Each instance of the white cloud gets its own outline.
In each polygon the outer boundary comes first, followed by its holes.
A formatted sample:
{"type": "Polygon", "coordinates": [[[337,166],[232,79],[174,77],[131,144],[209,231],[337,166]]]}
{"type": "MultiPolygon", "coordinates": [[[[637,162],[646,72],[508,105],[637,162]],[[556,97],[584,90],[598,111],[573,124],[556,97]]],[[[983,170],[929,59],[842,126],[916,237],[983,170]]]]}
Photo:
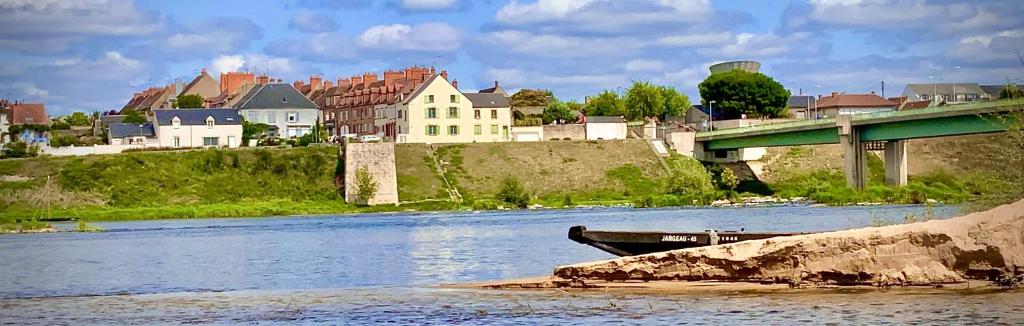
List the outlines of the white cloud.
{"type": "Polygon", "coordinates": [[[131,0],[95,0],[75,1],[53,0],[0,0],[0,12],[3,16],[0,20],[0,45],[26,52],[39,53],[56,53],[65,52],[73,44],[97,37],[118,37],[151,35],[165,29],[167,21],[163,16],[153,12],[138,11],[131,0]]]}
{"type": "Polygon", "coordinates": [[[733,32],[725,31],[723,32],[718,32],[694,34],[674,35],[669,35],[658,38],[657,43],[668,46],[695,47],[721,44],[729,42],[733,37],[733,32]]]}
{"type": "Polygon", "coordinates": [[[434,51],[439,52],[454,51],[460,47],[460,33],[453,27],[445,23],[424,23],[412,26],[403,24],[381,25],[371,27],[362,33],[357,40],[359,46],[364,48],[387,51],[434,51]]]}
{"type": "MultiPolygon", "coordinates": [[[[505,25],[515,26],[540,24],[553,29],[610,33],[641,29],[646,26],[685,23],[706,20],[713,11],[709,0],[538,0],[529,4],[514,0],[497,11],[496,20],[505,25]]],[[[680,26],[670,26],[676,29],[680,26]]]]}
{"type": "Polygon", "coordinates": [[[233,72],[238,71],[245,66],[245,61],[243,55],[221,55],[214,59],[211,64],[213,73],[218,74],[216,73],[233,72]]]}
{"type": "Polygon", "coordinates": [[[1019,16],[1023,11],[1019,1],[986,1],[954,3],[940,0],[811,0],[810,18],[822,24],[869,29],[870,30],[903,31],[912,29],[928,34],[942,33],[947,34],[955,34],[971,31],[981,31],[1020,25],[1019,16]]]}
{"type": "Polygon", "coordinates": [[[289,23],[289,27],[293,28],[306,33],[323,33],[335,30],[337,28],[337,24],[331,16],[321,12],[307,11],[303,10],[295,13],[289,23]]]}
{"type": "Polygon", "coordinates": [[[989,34],[975,35],[962,38],[948,50],[947,54],[949,57],[967,62],[977,63],[984,62],[1003,62],[1012,66],[1018,60],[1017,51],[1022,50],[1020,45],[1024,44],[1024,29],[1001,31],[989,34]]]}
{"type": "Polygon", "coordinates": [[[194,55],[197,49],[201,49],[204,54],[232,53],[246,47],[250,42],[261,37],[261,28],[247,19],[218,18],[189,24],[178,31],[169,35],[162,40],[162,44],[151,44],[158,48],[151,51],[174,55],[186,53],[194,55]]]}
{"type": "Polygon", "coordinates": [[[451,8],[459,3],[455,0],[401,0],[401,6],[406,9],[411,10],[439,10],[451,8]]]}
{"type": "Polygon", "coordinates": [[[637,59],[629,61],[625,64],[624,69],[629,72],[650,71],[656,71],[664,69],[664,62],[658,60],[654,60],[637,59]]]}

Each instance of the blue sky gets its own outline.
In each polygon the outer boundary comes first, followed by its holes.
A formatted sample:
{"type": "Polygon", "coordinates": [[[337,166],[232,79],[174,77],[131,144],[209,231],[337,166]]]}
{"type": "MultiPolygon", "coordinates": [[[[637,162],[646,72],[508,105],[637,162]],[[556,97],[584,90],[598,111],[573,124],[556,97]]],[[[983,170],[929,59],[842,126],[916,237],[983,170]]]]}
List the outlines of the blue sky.
{"type": "Polygon", "coordinates": [[[676,87],[698,102],[696,86],[708,74],[707,67],[716,62],[740,59],[762,61],[762,70],[795,93],[880,92],[882,80],[886,82],[886,95],[897,95],[906,83],[929,82],[929,75],[947,82],[1024,83],[1024,66],[1017,53],[1024,50],[1024,7],[1019,0],[1001,1],[902,0],[715,1],[699,0],[411,0],[172,1],[152,0],[0,0],[0,97],[46,103],[51,114],[120,108],[135,91],[180,80],[189,81],[203,67],[214,73],[227,70],[266,72],[290,82],[317,73],[333,80],[359,73],[415,65],[433,65],[448,70],[464,89],[485,88],[498,79],[507,89],[548,88],[562,99],[580,99],[603,89],[627,88],[632,80],[647,80],[676,87]]]}

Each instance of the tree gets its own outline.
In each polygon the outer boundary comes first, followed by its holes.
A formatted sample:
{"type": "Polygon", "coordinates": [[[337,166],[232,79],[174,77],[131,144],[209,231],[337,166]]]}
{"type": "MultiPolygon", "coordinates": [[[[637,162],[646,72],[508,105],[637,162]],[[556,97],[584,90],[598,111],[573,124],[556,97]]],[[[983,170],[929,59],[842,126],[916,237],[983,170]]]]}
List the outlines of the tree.
{"type": "Polygon", "coordinates": [[[520,208],[524,208],[528,206],[530,198],[530,196],[517,178],[511,176],[507,176],[502,181],[497,194],[496,193],[496,198],[520,208]]]}
{"type": "Polygon", "coordinates": [[[128,111],[125,115],[124,120],[123,118],[123,123],[129,123],[142,124],[147,122],[146,118],[141,114],[137,111],[128,111]]]}
{"type": "Polygon", "coordinates": [[[553,93],[549,90],[531,89],[523,89],[511,96],[511,103],[512,107],[544,107],[548,105],[548,103],[554,99],[553,93]]]}
{"type": "Polygon", "coordinates": [[[664,117],[679,116],[687,110],[691,105],[689,98],[684,94],[679,93],[675,88],[664,86],[659,86],[664,100],[664,109],[657,116],[664,117]]]}
{"type": "Polygon", "coordinates": [[[664,97],[660,87],[656,86],[649,82],[643,81],[638,82],[634,81],[632,86],[627,90],[625,98],[626,108],[625,115],[628,120],[638,120],[647,117],[659,116],[666,106],[664,97]]]}
{"type": "Polygon", "coordinates": [[[194,94],[179,96],[174,103],[174,108],[186,108],[184,109],[193,108],[204,108],[204,99],[202,96],[194,94]]]}
{"type": "Polygon", "coordinates": [[[575,120],[575,115],[568,107],[564,101],[552,100],[545,108],[543,112],[543,120],[544,124],[550,124],[554,122],[564,123],[575,120]]]}
{"type": "Polygon", "coordinates": [[[69,125],[74,126],[92,126],[92,120],[90,116],[82,112],[75,112],[68,116],[64,119],[69,125]]]}
{"type": "Polygon", "coordinates": [[[33,157],[38,156],[40,150],[39,146],[34,144],[30,144],[20,141],[12,141],[3,146],[3,158],[18,158],[33,157]]]}
{"type": "Polygon", "coordinates": [[[356,195],[357,203],[361,205],[369,205],[370,200],[376,195],[379,186],[367,168],[364,166],[356,170],[356,195]]]}
{"type": "Polygon", "coordinates": [[[713,100],[713,110],[727,118],[738,118],[743,114],[753,117],[772,118],[781,116],[786,107],[790,93],[780,84],[764,74],[737,70],[713,74],[703,81],[698,86],[702,102],[706,105],[713,100]]]}
{"type": "Polygon", "coordinates": [[[243,120],[242,124],[243,128],[242,137],[243,146],[248,146],[249,142],[254,136],[258,136],[264,133],[269,127],[269,125],[261,123],[254,123],[243,120]]]}
{"type": "Polygon", "coordinates": [[[1024,90],[1012,83],[1008,83],[1000,92],[999,95],[999,99],[1007,99],[1020,98],[1024,98],[1024,90]]]}
{"type": "Polygon", "coordinates": [[[623,101],[618,94],[609,90],[605,90],[593,98],[587,103],[583,111],[589,116],[619,116],[624,115],[625,110],[623,101]]]}
{"type": "Polygon", "coordinates": [[[721,189],[731,191],[737,188],[739,184],[739,179],[731,168],[727,167],[723,167],[719,179],[719,185],[721,189]]]}

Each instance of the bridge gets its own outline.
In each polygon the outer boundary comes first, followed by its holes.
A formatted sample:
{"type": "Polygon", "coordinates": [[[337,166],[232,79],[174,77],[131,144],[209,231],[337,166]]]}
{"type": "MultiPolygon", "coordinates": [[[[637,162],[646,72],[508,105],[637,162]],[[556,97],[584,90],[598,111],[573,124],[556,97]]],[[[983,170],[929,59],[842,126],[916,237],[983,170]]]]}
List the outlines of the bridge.
{"type": "Polygon", "coordinates": [[[944,106],[915,110],[852,115],[842,115],[837,118],[810,120],[704,132],[695,134],[695,155],[700,159],[707,159],[709,154],[724,158],[728,152],[745,148],[829,144],[843,144],[845,149],[844,162],[847,184],[854,189],[864,189],[867,180],[866,165],[867,149],[884,150],[886,181],[888,185],[903,186],[907,181],[906,141],[912,139],[1001,132],[1008,130],[1020,115],[1012,113],[1024,109],[1024,98],[944,106]]]}

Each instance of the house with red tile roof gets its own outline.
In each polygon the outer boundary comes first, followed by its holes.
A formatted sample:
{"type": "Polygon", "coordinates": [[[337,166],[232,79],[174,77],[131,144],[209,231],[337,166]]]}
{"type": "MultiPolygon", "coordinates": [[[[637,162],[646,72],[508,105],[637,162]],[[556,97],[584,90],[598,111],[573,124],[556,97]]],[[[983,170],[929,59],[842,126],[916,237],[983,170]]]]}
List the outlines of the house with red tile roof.
{"type": "Polygon", "coordinates": [[[50,120],[46,114],[45,105],[41,103],[18,103],[8,107],[10,126],[22,126],[21,131],[16,137],[27,143],[48,143],[48,132],[43,128],[36,128],[32,126],[49,126],[50,120]]]}
{"type": "Polygon", "coordinates": [[[846,115],[872,113],[894,111],[897,109],[897,104],[878,95],[873,92],[868,94],[849,94],[836,92],[832,92],[831,96],[819,98],[816,102],[817,108],[823,117],[833,118],[839,115],[846,115]]]}

